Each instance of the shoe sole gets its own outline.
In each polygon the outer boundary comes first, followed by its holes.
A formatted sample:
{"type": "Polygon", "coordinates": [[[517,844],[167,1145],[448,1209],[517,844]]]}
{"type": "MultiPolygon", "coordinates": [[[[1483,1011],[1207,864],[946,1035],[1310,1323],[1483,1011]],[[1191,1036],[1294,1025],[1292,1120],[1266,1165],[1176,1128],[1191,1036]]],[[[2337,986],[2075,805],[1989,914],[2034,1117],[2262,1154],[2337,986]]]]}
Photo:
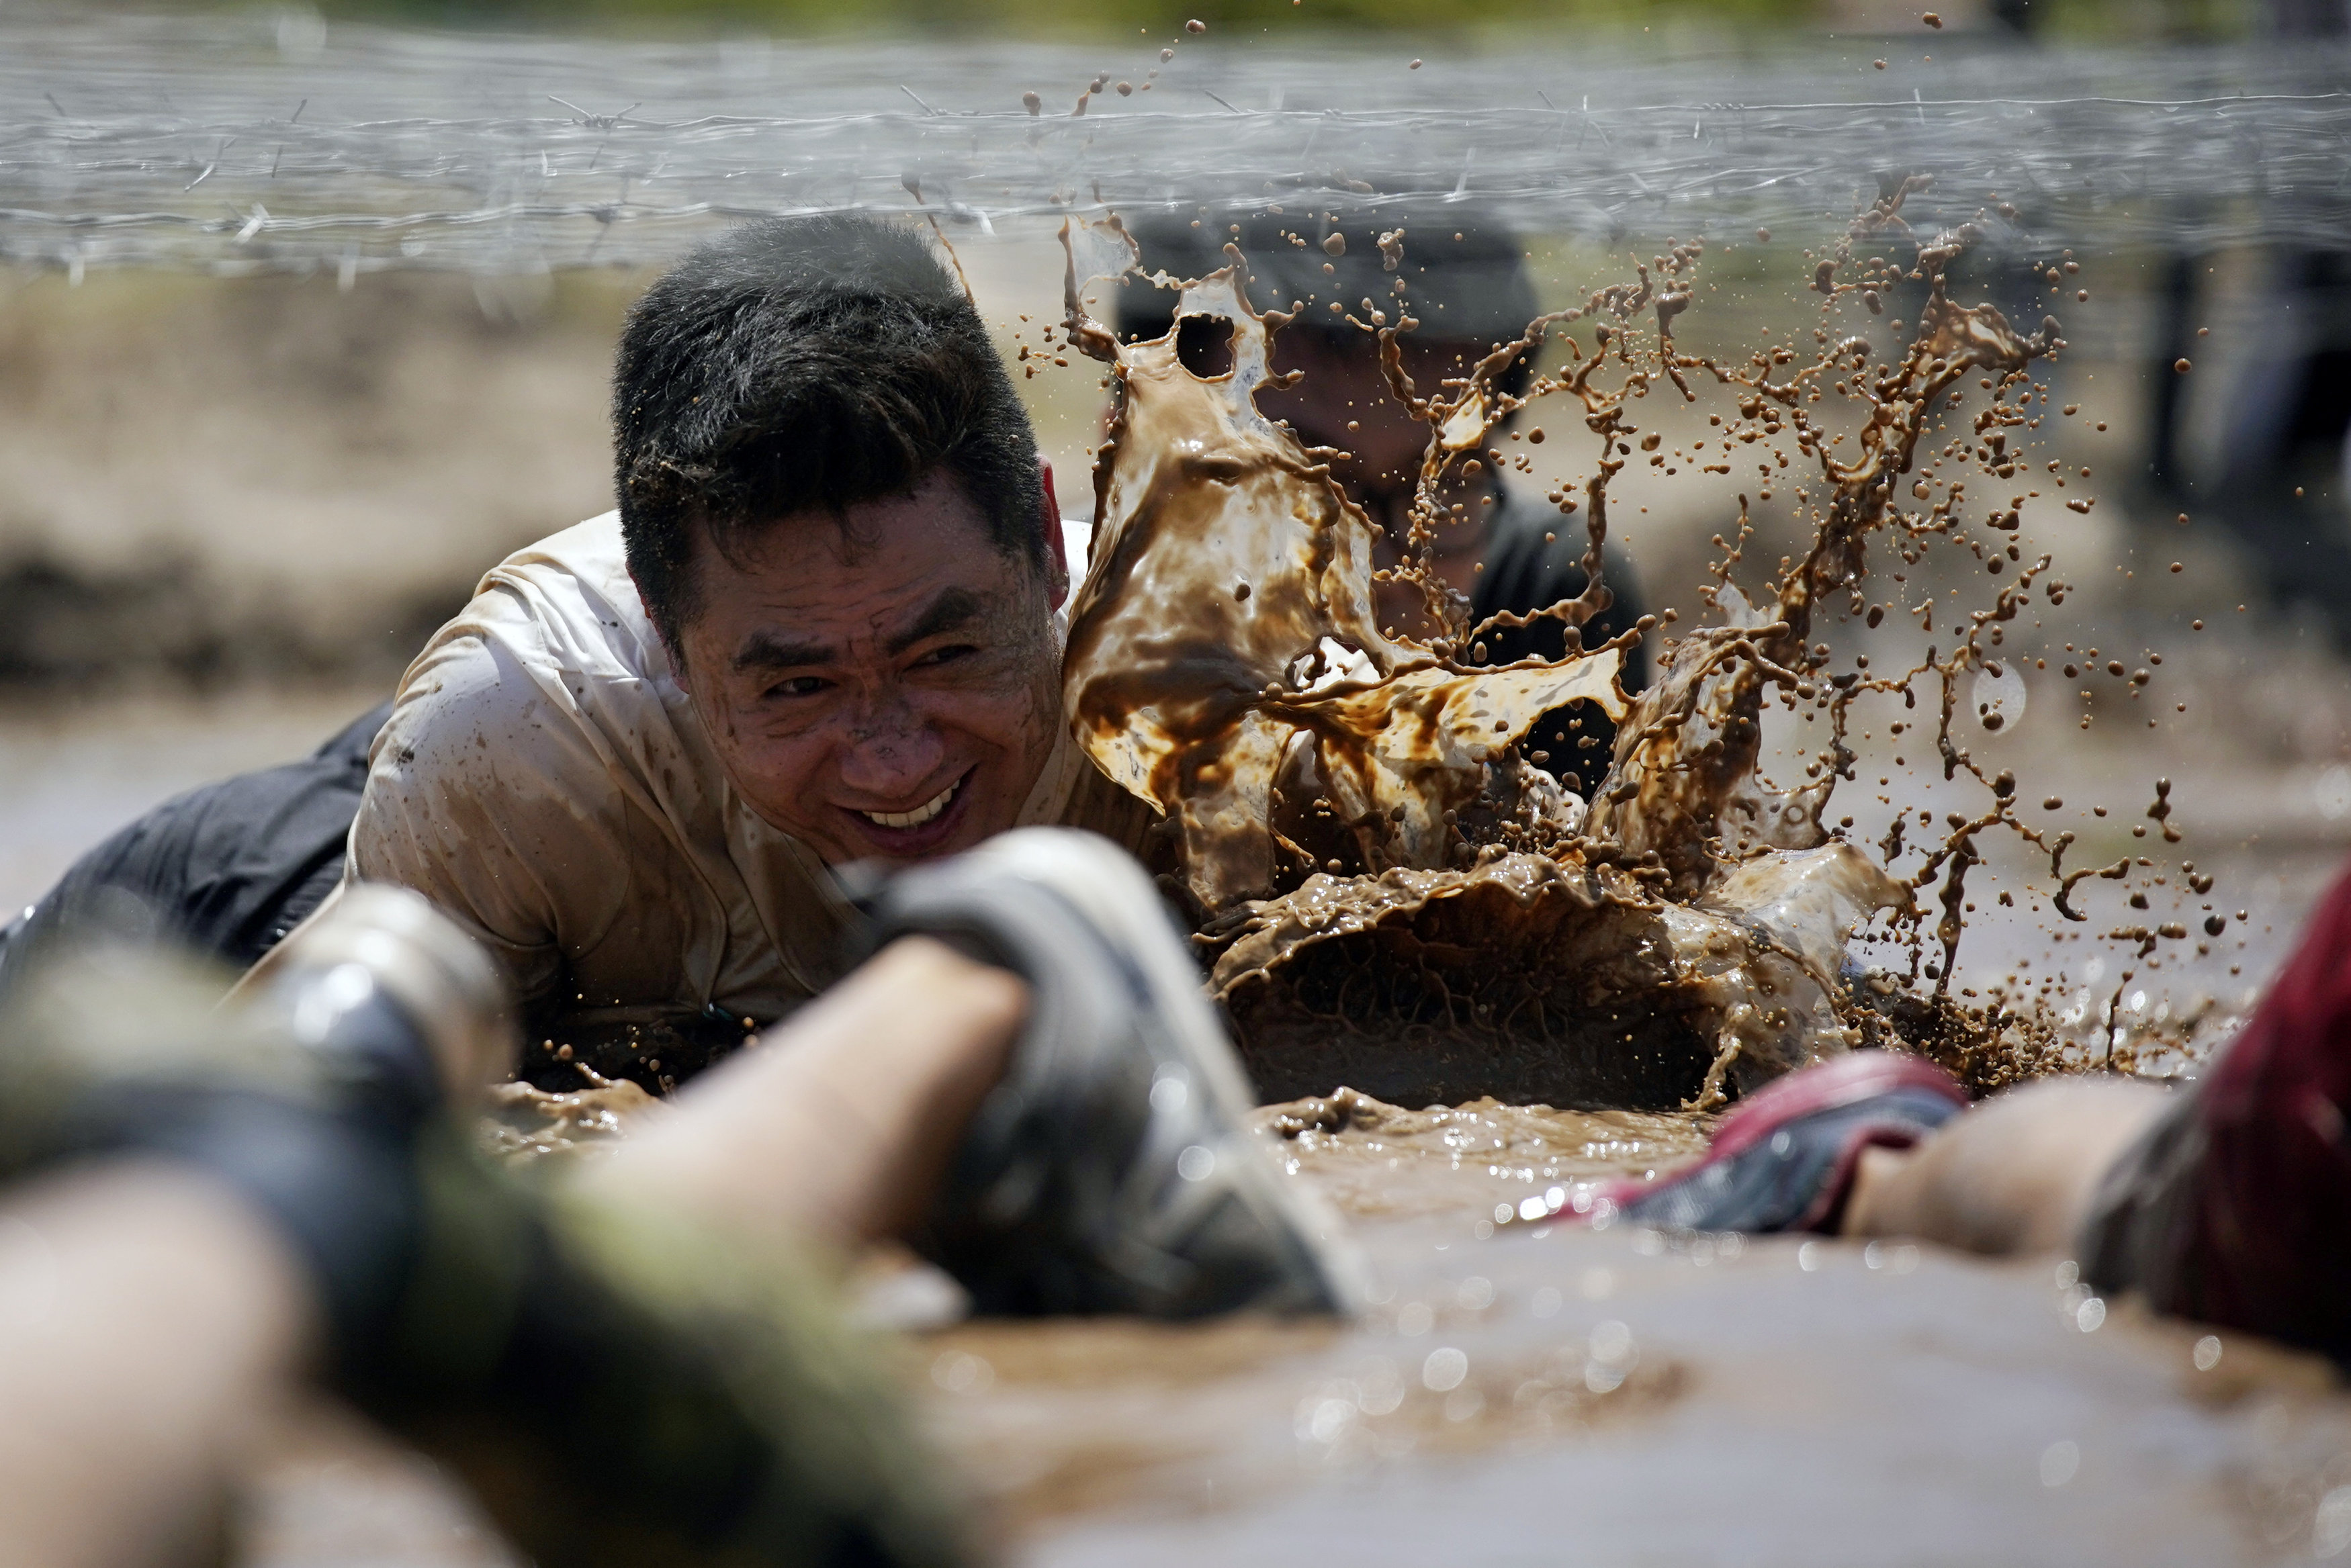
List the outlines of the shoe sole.
{"type": "Polygon", "coordinates": [[[1207,1121],[1217,1127],[1211,1179],[1196,1182],[1198,1210],[1212,1210],[1219,1185],[1228,1189],[1255,1213],[1269,1233],[1292,1239],[1307,1269],[1317,1276],[1322,1299],[1311,1307],[1350,1316],[1367,1300],[1369,1281],[1335,1211],[1277,1167],[1274,1157],[1249,1123],[1256,1100],[1233,1044],[1156,888],[1136,861],[1107,839],[1071,829],[1026,828],[998,836],[968,853],[975,862],[998,862],[1007,872],[1048,888],[1081,912],[1110,949],[1131,963],[1148,997],[1146,1010],[1160,1024],[1152,1033],[1186,1075],[1188,1091],[1207,1096],[1207,1121]]]}

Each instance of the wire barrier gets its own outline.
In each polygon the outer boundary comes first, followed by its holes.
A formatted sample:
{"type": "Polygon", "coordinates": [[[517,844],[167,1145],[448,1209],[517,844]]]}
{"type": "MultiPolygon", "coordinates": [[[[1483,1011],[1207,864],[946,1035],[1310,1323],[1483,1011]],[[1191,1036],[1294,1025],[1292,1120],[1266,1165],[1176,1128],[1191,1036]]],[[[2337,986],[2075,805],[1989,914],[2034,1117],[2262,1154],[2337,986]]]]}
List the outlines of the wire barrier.
{"type": "Polygon", "coordinates": [[[1908,209],[1918,230],[1992,210],[1997,235],[2034,244],[2193,248],[2282,240],[2339,246],[2351,233],[2351,56],[2328,48],[2034,48],[1933,32],[1672,59],[1539,41],[1523,51],[1409,61],[1396,42],[1157,36],[1097,48],[976,40],[641,42],[329,26],[306,10],[204,17],[15,11],[0,23],[0,258],[21,267],[172,266],[225,273],[418,267],[507,273],[661,261],[715,227],[748,215],[912,205],[916,192],[953,233],[1066,213],[1197,206],[1211,213],[1329,202],[1405,215],[1468,198],[1529,230],[1607,241],[1628,234],[1725,238],[1784,223],[1817,238],[1903,173],[1934,173],[1938,185],[1908,209]]]}

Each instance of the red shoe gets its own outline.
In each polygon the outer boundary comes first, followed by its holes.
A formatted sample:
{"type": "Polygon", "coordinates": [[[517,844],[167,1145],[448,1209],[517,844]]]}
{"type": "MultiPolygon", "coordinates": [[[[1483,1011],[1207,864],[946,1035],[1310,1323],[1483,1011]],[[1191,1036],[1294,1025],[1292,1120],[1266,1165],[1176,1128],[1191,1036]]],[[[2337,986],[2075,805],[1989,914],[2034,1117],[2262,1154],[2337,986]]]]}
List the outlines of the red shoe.
{"type": "Polygon", "coordinates": [[[1867,1146],[1908,1148],[1968,1107],[1968,1096],[1949,1074],[1928,1060],[1906,1053],[1872,1048],[1792,1073],[1742,1101],[1722,1119],[1704,1159],[1659,1181],[1622,1179],[1596,1193],[1591,1210],[1664,1229],[1750,1232],[1834,1230],[1862,1151],[1867,1146]]]}

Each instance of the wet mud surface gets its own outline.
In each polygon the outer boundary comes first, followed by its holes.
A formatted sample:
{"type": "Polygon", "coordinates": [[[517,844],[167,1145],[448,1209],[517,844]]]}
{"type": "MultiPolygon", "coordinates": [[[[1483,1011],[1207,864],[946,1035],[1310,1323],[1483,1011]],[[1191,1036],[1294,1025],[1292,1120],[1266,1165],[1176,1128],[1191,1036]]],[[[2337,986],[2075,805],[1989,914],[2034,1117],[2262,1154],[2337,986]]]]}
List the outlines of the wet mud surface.
{"type": "MultiPolygon", "coordinates": [[[[2111,1312],[2092,1333],[2050,1265],[1991,1267],[1939,1255],[1771,1241],[1710,1256],[1673,1253],[1633,1237],[1523,1231],[1480,1242],[1460,1229],[1426,1220],[1382,1227],[1380,1247],[1395,1301],[1352,1343],[1261,1368],[1245,1384],[1261,1464],[1239,1495],[1217,1495],[1197,1458],[1170,1459],[1151,1487],[1052,1518],[1027,1514],[1023,1560],[1041,1563],[1262,1561],[1300,1541],[1341,1542],[1351,1561],[1641,1563],[2229,1563],[2307,1558],[2351,1422],[2306,1364],[2246,1355],[2253,1370],[2198,1372],[2195,1331],[2111,1312]],[[1401,1430],[1384,1407],[1389,1370],[1417,1386],[1421,1425],[1401,1430]]],[[[1127,1441],[1156,1426],[1164,1400],[1118,1424],[1127,1441]]],[[[1023,1397],[1017,1362],[1006,1380],[966,1402],[1023,1397]]]]}
{"type": "MultiPolygon", "coordinates": [[[[1378,1301],[1357,1324],[962,1323],[904,1338],[900,1362],[931,1434],[959,1468],[1008,1562],[1056,1568],[1290,1561],[1308,1552],[1400,1568],[1440,1562],[1683,1565],[2230,1564],[2313,1561],[2350,1545],[2351,1404],[2323,1364],[2090,1297],[2060,1259],[1991,1263],[1931,1249],[1776,1238],[1681,1238],[1541,1221],[1494,1224],[1495,1210],[1607,1175],[1667,1168],[1701,1146],[1707,1118],[1682,1113],[1578,1113],[1493,1104],[1409,1112],[1350,1095],[1260,1112],[1268,1143],[1347,1215],[1376,1272],[1378,1301]]],[[[516,1563],[465,1497],[427,1466],[329,1410],[289,1415],[246,1490],[246,1568],[363,1563],[451,1568],[516,1563]]]]}
{"type": "MultiPolygon", "coordinates": [[[[1556,493],[1563,550],[1598,543],[1609,480],[1738,472],[1708,590],[1654,625],[1661,679],[1644,694],[1616,691],[1610,649],[1558,666],[1489,668],[1458,606],[1424,575],[1432,633],[1405,638],[1374,623],[1365,525],[1326,484],[1322,460],[1145,345],[1109,351],[1130,399],[1097,467],[1097,570],[1077,602],[1070,694],[1103,769],[1169,812],[1180,879],[1254,1075],[1278,1154],[1350,1216],[1381,1282],[1377,1304],[1355,1324],[960,1324],[907,1338],[904,1373],[1014,1562],[1060,1564],[1254,1562],[1343,1552],[1351,1563],[2221,1563],[2319,1560],[2351,1550],[2351,1405],[2315,1363],[2089,1298],[2060,1259],[1991,1263],[1910,1246],[1584,1231],[1548,1219],[1580,1180],[1666,1169],[1701,1146],[1710,1109],[1757,1078],[1864,1040],[1928,1045],[1987,1090],[2022,1072],[2107,1065],[2176,1072],[2224,1031],[2341,841],[2335,826],[2262,845],[2241,762],[2137,726],[2178,695],[2227,720],[2243,688],[2121,628],[2084,626],[2052,558],[2105,519],[2041,449],[2074,415],[2047,358],[2057,336],[1944,297],[1931,254],[1966,237],[1907,234],[1896,202],[1866,215],[1820,265],[1817,330],[1739,355],[1678,353],[1700,254],[1684,246],[1549,323],[1553,348],[1576,341],[1522,421],[1599,437],[1556,493]],[[1516,748],[1534,716],[1572,699],[1621,716],[1623,745],[1588,808],[1516,748]],[[1918,327],[1876,321],[1899,284],[1918,327]],[[1773,490],[1798,526],[1769,534],[1773,490]]],[[[512,1563],[445,1480],[347,1420],[314,1412],[287,1420],[247,1489],[246,1563],[512,1563]]],[[[1487,377],[1412,389],[1433,429],[1420,523],[1434,530],[1480,466],[1533,473],[1487,377]]],[[[518,1158],[576,1152],[653,1110],[632,1085],[507,1090],[485,1139],[518,1158]]],[[[1259,369],[1276,306],[1206,279],[1186,306],[1225,320],[1259,369]]],[[[2325,725],[2296,789],[2337,824],[2351,803],[2325,725]]],[[[1556,607],[1580,628],[1598,599],[1556,607]]]]}
{"type": "Polygon", "coordinates": [[[2232,1337],[2214,1354],[2202,1331],[2090,1298],[2058,1259],[1996,1264],[1920,1248],[1788,1239],[1694,1238],[1492,1220],[1494,1210],[1605,1175],[1663,1168],[1700,1146],[1705,1117],[1496,1106],[1410,1113],[1349,1096],[1263,1112],[1292,1169],[1347,1211],[1375,1262],[1381,1301],[1347,1330],[1238,1322],[1194,1329],[960,1326],[922,1340],[913,1365],[940,1439],[965,1458],[1020,1562],[1061,1564],[1264,1561],[1311,1540],[1364,1563],[2229,1563],[2304,1559],[2343,1527],[2321,1504],[2351,1468],[2351,1410],[2325,1366],[2232,1337]]]}

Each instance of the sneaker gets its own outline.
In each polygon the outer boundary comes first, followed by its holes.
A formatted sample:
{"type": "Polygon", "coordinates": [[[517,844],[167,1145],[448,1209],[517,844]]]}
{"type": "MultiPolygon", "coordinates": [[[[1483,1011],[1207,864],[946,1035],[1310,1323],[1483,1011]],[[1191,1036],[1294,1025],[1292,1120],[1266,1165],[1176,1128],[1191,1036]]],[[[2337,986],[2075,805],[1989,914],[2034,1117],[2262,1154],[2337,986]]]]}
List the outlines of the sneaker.
{"type": "Polygon", "coordinates": [[[908,933],[933,936],[1021,975],[1032,988],[1031,1012],[1005,1077],[977,1111],[917,1246],[970,1291],[977,1311],[998,1314],[1131,1314],[1174,1320],[1248,1309],[1281,1313],[1345,1313],[1363,1298],[1356,1263],[1335,1219],[1283,1174],[1247,1121],[1254,1098],[1180,934],[1143,868],[1109,841],[1080,831],[1042,826],[1001,835],[966,855],[898,873],[866,892],[862,953],[908,933]]]}
{"type": "Polygon", "coordinates": [[[282,947],[252,992],[221,1005],[215,974],[152,947],[115,941],[56,954],[28,984],[5,1033],[23,1103],[1,1108],[0,1175],[12,1157],[38,1162],[126,1155],[166,1158],[197,1167],[246,1197],[306,1261],[325,1321],[331,1365],[351,1376],[381,1358],[419,1258],[426,1206],[416,1161],[418,1140],[447,1108],[463,1110],[517,1052],[506,988],[489,955],[414,892],[365,886],[345,891],[329,911],[282,947]]]}
{"type": "Polygon", "coordinates": [[[1591,1210],[1659,1229],[1749,1232],[1834,1231],[1864,1147],[1909,1148],[1969,1106],[1966,1093],[1947,1072],[1923,1058],[1895,1051],[1865,1050],[1791,1074],[1745,1099],[1724,1117],[1703,1160],[1658,1182],[1623,1180],[1604,1189],[1591,1210]]]}
{"type": "Polygon", "coordinates": [[[420,894],[390,884],[363,883],[342,888],[325,916],[302,927],[273,958],[273,971],[253,1005],[275,1014],[343,1091],[420,1115],[433,1106],[469,1107],[514,1069],[520,1042],[508,987],[486,952],[420,894]]]}

